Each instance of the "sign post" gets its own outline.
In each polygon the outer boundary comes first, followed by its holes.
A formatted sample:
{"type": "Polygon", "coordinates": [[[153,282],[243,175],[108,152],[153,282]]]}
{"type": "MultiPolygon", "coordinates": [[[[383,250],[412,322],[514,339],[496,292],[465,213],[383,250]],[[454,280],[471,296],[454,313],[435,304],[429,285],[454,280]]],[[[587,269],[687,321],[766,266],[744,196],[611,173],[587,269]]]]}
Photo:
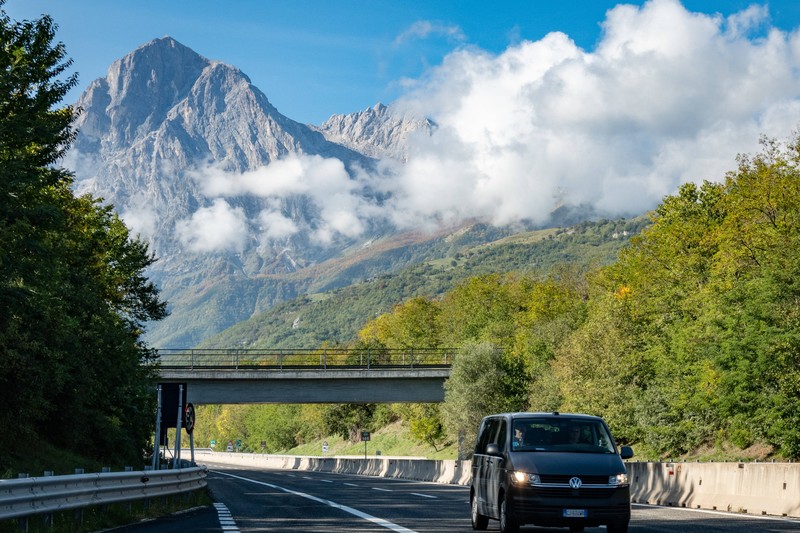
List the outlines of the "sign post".
{"type": "Polygon", "coordinates": [[[193,430],[195,426],[195,411],[192,403],[187,403],[184,412],[184,423],[186,432],[189,436],[190,442],[191,463],[194,467],[195,462],[193,430]]]}
{"type": "Polygon", "coordinates": [[[361,438],[364,443],[365,447],[364,458],[367,459],[367,443],[370,439],[370,432],[366,431],[362,431],[361,436],[361,438]]]}
{"type": "Polygon", "coordinates": [[[153,470],[160,470],[160,452],[162,412],[162,387],[159,383],[157,387],[157,406],[156,423],[154,443],[154,449],[152,465],[153,470]]]}

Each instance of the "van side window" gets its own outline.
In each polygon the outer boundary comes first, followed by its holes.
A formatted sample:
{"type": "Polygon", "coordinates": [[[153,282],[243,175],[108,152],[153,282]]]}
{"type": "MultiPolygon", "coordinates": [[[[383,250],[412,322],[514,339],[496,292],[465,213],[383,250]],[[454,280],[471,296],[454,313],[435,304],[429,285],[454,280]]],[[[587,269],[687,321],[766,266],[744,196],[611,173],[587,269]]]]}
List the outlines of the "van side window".
{"type": "Polygon", "coordinates": [[[492,438],[495,434],[497,429],[498,423],[498,419],[486,419],[481,428],[481,433],[477,441],[475,452],[475,454],[484,454],[486,450],[486,446],[493,441],[492,438]]]}
{"type": "Polygon", "coordinates": [[[506,419],[501,419],[497,434],[495,438],[495,442],[497,443],[500,450],[504,450],[507,439],[507,428],[506,419]]]}

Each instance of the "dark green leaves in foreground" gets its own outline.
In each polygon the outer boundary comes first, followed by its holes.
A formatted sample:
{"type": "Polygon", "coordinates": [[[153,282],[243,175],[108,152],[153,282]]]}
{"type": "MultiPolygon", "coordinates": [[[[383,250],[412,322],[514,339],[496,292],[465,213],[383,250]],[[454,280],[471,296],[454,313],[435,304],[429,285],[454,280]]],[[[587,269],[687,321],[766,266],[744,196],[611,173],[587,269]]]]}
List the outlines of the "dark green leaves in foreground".
{"type": "MultiPolygon", "coordinates": [[[[71,107],[55,107],[76,81],[76,76],[59,79],[69,66],[62,44],[53,44],[55,26],[50,18],[15,23],[0,10],[0,362],[0,425],[8,429],[0,434],[0,449],[12,454],[27,449],[39,439],[91,456],[114,458],[134,464],[141,463],[153,421],[152,410],[151,369],[142,365],[152,354],[139,340],[143,321],[161,319],[166,312],[154,286],[141,273],[153,262],[145,244],[131,238],[126,228],[110,208],[89,197],[76,198],[71,191],[72,176],[57,165],[75,135],[70,126],[75,114],[71,107]]],[[[1,466],[7,466],[8,455],[0,457],[1,466]]]]}

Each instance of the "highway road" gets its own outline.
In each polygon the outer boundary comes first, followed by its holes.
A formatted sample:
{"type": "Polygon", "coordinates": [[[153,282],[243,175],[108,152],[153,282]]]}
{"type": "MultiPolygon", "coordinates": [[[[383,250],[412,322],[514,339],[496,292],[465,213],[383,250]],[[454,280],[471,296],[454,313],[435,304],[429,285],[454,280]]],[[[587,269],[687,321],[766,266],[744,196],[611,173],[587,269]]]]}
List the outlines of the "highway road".
{"type": "MultiPolygon", "coordinates": [[[[160,520],[115,530],[127,533],[174,532],[281,532],[322,533],[341,532],[458,533],[471,531],[467,487],[405,480],[300,471],[239,469],[226,465],[209,465],[208,484],[216,504],[215,508],[205,508],[160,520]]],[[[800,520],[745,516],[735,514],[639,505],[634,505],[630,533],[782,532],[800,531],[800,520]]],[[[565,529],[525,527],[522,531],[564,533],[565,529]]],[[[605,533],[605,527],[586,528],[586,533],[605,533]]],[[[490,521],[489,531],[498,531],[497,521],[490,521]]]]}

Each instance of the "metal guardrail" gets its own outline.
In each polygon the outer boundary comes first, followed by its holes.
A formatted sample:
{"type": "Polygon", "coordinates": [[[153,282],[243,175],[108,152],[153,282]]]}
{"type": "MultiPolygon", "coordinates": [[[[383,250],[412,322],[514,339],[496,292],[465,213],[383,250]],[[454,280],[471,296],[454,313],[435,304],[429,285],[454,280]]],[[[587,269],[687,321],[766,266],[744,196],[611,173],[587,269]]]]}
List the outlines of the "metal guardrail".
{"type": "Polygon", "coordinates": [[[407,369],[424,368],[446,368],[451,366],[456,350],[448,348],[424,349],[382,349],[378,350],[362,349],[329,348],[321,349],[158,349],[160,367],[166,369],[222,369],[237,370],[241,369],[274,370],[291,369],[295,370],[344,369],[348,368],[371,369],[403,368],[407,369]]]}
{"type": "Polygon", "coordinates": [[[191,467],[182,469],[82,474],[40,477],[6,480],[0,480],[0,520],[18,518],[108,504],[165,496],[192,491],[206,487],[206,467],[191,467]]]}

